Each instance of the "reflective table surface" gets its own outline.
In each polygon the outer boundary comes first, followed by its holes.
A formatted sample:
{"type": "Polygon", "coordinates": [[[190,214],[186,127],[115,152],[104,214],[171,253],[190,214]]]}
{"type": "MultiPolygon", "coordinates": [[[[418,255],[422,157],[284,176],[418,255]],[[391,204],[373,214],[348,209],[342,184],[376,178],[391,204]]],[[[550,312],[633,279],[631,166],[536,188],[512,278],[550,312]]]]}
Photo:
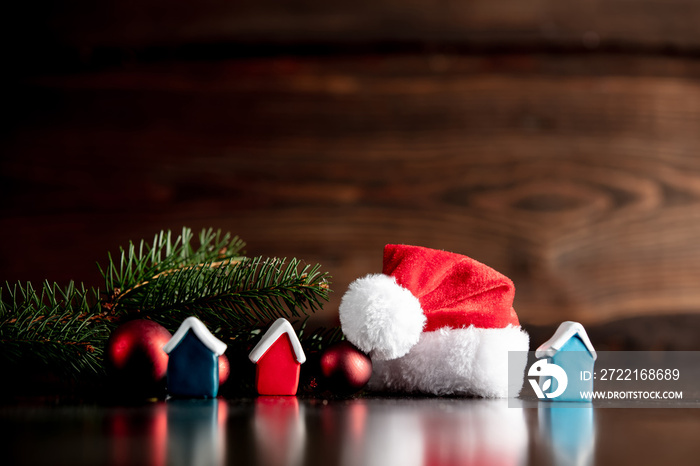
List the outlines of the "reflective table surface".
{"type": "Polygon", "coordinates": [[[535,408],[509,407],[507,400],[440,398],[399,399],[377,398],[331,401],[300,399],[295,397],[262,397],[248,400],[169,400],[134,406],[67,405],[61,406],[0,406],[0,445],[4,464],[59,465],[214,465],[229,464],[252,465],[489,465],[550,464],[573,465],[602,464],[700,464],[700,408],[619,409],[615,408],[562,408],[553,403],[543,403],[535,408]]]}

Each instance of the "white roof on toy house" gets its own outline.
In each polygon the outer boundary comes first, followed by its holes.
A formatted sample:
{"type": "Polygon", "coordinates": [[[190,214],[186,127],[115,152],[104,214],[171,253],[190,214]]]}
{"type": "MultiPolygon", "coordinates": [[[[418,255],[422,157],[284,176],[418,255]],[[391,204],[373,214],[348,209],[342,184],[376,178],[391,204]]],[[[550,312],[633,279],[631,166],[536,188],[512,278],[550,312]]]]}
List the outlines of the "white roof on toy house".
{"type": "Polygon", "coordinates": [[[180,342],[185,336],[189,330],[192,330],[199,340],[213,353],[218,356],[222,355],[226,351],[227,345],[216,338],[206,327],[200,320],[195,317],[189,317],[182,322],[178,330],[168,342],[163,346],[163,350],[168,354],[177,347],[180,342]]]}
{"type": "Polygon", "coordinates": [[[301,345],[291,324],[285,318],[279,318],[273,323],[258,343],[253,349],[249,355],[249,359],[255,364],[279,338],[286,333],[289,337],[296,360],[300,364],[305,362],[306,358],[301,345]]]}
{"type": "Polygon", "coordinates": [[[551,357],[555,355],[572,337],[577,336],[579,337],[594,360],[597,360],[597,354],[584,328],[580,323],[571,321],[564,321],[557,329],[552,337],[547,341],[538,347],[535,354],[537,358],[547,357],[551,357]]]}

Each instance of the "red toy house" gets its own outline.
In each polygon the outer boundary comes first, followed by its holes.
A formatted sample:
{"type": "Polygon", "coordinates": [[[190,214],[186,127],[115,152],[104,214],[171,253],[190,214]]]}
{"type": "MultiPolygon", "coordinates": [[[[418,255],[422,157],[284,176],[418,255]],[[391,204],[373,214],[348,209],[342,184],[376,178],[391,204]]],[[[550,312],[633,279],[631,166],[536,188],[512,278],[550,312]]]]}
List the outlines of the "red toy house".
{"type": "Polygon", "coordinates": [[[299,380],[300,366],[306,359],[304,352],[291,324],[283,317],[274,322],[249,355],[249,359],[256,364],[256,386],[259,395],[296,395],[299,380]]]}

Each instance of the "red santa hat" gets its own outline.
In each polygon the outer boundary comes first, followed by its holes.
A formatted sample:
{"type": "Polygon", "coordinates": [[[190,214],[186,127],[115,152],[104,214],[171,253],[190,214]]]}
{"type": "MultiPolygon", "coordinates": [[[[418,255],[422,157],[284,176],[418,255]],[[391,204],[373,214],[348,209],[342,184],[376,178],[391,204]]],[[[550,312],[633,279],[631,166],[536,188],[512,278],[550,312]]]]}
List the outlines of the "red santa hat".
{"type": "MultiPolygon", "coordinates": [[[[370,355],[373,361],[374,371],[370,386],[379,389],[440,394],[470,394],[489,397],[503,397],[508,395],[508,351],[528,352],[529,336],[521,329],[513,304],[515,288],[511,280],[489,267],[463,255],[416,246],[387,245],[384,250],[383,273],[369,275],[353,282],[342,299],[339,311],[342,328],[348,340],[370,355]]],[[[523,382],[521,378],[509,382],[514,385],[523,382]]],[[[523,352],[522,365],[523,373],[526,357],[523,352]]]]}

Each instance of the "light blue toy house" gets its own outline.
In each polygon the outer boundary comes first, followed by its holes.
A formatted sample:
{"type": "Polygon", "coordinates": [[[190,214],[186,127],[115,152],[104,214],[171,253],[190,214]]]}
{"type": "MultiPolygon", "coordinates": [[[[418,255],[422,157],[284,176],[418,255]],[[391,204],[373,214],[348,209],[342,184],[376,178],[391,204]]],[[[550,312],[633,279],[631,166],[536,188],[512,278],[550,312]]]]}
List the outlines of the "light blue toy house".
{"type": "MultiPolygon", "coordinates": [[[[546,358],[546,364],[553,364],[560,367],[566,373],[567,379],[566,387],[560,395],[547,399],[551,401],[581,401],[585,402],[590,400],[582,397],[581,392],[589,392],[593,391],[594,371],[594,366],[597,356],[592,344],[583,326],[579,322],[566,321],[561,324],[549,340],[538,347],[535,354],[538,359],[546,358]]],[[[540,384],[542,391],[552,394],[557,392],[559,383],[557,377],[541,377],[540,384]]]]}
{"type": "Polygon", "coordinates": [[[227,345],[212,335],[203,323],[194,317],[187,317],[168,343],[162,349],[169,355],[167,371],[167,390],[170,395],[176,397],[187,397],[191,398],[216,397],[218,393],[219,383],[219,356],[225,352],[227,345]]]}

